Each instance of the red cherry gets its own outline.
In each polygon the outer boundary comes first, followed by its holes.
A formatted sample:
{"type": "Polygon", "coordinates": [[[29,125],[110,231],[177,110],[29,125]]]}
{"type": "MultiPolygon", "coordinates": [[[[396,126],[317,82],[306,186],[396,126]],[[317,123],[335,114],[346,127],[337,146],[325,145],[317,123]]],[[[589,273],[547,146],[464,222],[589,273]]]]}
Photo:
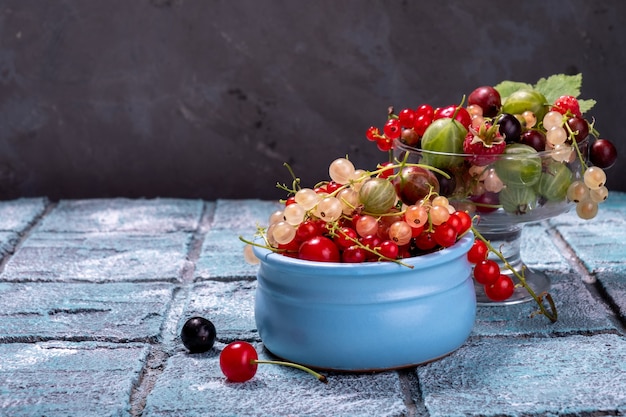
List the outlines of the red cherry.
{"type": "Polygon", "coordinates": [[[228,379],[234,382],[244,382],[250,380],[256,373],[258,365],[257,366],[258,355],[254,347],[249,343],[241,341],[237,341],[231,343],[224,348],[220,355],[220,366],[223,373],[228,379]]]}

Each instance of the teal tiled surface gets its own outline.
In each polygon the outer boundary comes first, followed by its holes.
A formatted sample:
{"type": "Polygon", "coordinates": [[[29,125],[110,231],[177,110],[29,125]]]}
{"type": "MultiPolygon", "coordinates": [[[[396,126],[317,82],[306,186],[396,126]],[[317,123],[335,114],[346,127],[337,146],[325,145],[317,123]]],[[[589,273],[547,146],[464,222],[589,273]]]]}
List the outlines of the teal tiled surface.
{"type": "Polygon", "coordinates": [[[373,373],[328,373],[330,384],[321,384],[307,374],[289,368],[261,365],[255,378],[244,384],[228,383],[219,371],[219,354],[224,345],[239,338],[256,344],[262,358],[272,358],[259,339],[254,319],[254,299],[256,268],[243,262],[241,236],[251,239],[258,224],[264,225],[277,203],[257,200],[220,200],[212,202],[174,199],[135,200],[109,199],[50,202],[46,199],[28,199],[0,202],[0,359],[0,415],[15,416],[207,416],[593,416],[626,414],[626,250],[622,249],[626,235],[626,194],[613,193],[596,219],[585,223],[571,213],[524,228],[521,255],[528,265],[549,274],[560,319],[553,324],[540,315],[530,317],[536,309],[532,303],[479,307],[473,332],[461,348],[440,360],[407,369],[373,373]],[[212,319],[219,331],[214,349],[202,354],[188,354],[178,335],[185,320],[197,314],[212,319]]]}

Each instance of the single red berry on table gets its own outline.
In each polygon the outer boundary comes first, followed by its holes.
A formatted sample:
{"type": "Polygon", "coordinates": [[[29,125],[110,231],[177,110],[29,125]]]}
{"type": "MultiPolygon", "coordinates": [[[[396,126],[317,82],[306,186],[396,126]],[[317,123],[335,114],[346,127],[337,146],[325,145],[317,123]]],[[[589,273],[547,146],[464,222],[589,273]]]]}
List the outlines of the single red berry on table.
{"type": "Polygon", "coordinates": [[[237,382],[244,382],[250,380],[256,373],[258,366],[256,362],[258,355],[254,347],[249,343],[241,341],[237,341],[231,343],[224,348],[220,355],[220,367],[223,373],[230,381],[237,382]]]}

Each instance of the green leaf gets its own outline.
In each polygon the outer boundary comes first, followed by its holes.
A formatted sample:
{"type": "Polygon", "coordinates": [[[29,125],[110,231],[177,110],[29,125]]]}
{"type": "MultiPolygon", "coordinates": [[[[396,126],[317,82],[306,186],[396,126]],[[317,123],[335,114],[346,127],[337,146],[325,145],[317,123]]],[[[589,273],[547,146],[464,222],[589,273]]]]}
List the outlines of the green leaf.
{"type": "Polygon", "coordinates": [[[582,114],[583,114],[592,109],[596,103],[596,100],[592,99],[578,99],[580,110],[582,114]]]}
{"type": "Polygon", "coordinates": [[[548,103],[554,103],[560,96],[569,95],[576,98],[580,95],[580,91],[582,84],[582,74],[572,75],[556,74],[546,78],[541,78],[537,83],[534,88],[545,96],[548,103]]]}
{"type": "Polygon", "coordinates": [[[494,87],[499,93],[501,97],[503,103],[507,97],[513,93],[520,90],[533,90],[533,85],[521,82],[509,81],[503,81],[494,87]]]}

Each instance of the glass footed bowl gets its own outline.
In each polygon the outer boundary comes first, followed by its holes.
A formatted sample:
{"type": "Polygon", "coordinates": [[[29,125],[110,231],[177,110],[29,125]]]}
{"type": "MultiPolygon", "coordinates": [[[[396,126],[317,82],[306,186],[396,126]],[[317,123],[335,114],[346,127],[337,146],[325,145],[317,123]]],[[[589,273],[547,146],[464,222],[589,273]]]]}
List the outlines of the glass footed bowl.
{"type": "MultiPolygon", "coordinates": [[[[541,221],[555,217],[570,210],[574,205],[566,196],[569,185],[581,177],[581,157],[586,160],[588,140],[578,142],[578,152],[574,146],[556,151],[550,150],[538,152],[525,145],[509,145],[504,154],[483,156],[434,152],[411,147],[399,141],[395,143],[394,153],[397,160],[428,165],[446,172],[450,179],[436,172],[440,185],[439,194],[447,197],[452,205],[459,210],[463,210],[480,217],[475,226],[477,231],[490,241],[494,248],[498,249],[515,270],[524,276],[527,283],[537,295],[549,290],[550,278],[544,273],[526,266],[520,254],[522,229],[525,224],[541,221]]],[[[527,290],[520,286],[508,300],[501,302],[494,302],[487,298],[482,285],[475,283],[478,304],[514,304],[533,300],[527,290]]],[[[490,258],[498,263],[502,272],[510,276],[516,284],[520,282],[496,255],[490,253],[490,258]]]]}

